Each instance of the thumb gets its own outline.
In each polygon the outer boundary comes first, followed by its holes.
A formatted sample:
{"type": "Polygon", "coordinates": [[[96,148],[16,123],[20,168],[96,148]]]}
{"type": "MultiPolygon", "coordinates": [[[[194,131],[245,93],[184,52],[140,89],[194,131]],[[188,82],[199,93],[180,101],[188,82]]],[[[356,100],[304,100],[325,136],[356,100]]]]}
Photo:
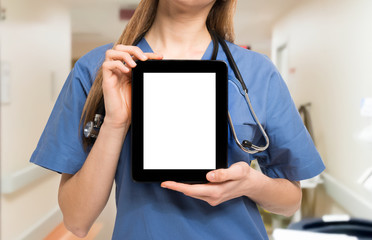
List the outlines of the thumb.
{"type": "Polygon", "coordinates": [[[250,167],[246,162],[239,162],[230,166],[229,168],[225,169],[219,169],[208,172],[206,177],[208,181],[216,183],[220,182],[224,182],[232,180],[239,180],[245,177],[249,173],[250,167]]]}

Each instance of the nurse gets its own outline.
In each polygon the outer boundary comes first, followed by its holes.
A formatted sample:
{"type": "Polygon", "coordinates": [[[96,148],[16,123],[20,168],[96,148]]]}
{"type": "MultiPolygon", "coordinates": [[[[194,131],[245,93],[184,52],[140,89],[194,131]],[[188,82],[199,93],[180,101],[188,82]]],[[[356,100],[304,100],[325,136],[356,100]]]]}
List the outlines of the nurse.
{"type": "MultiPolygon", "coordinates": [[[[324,170],[324,166],[307,131],[304,127],[286,86],[278,72],[269,59],[262,55],[233,45],[234,36],[232,20],[237,0],[142,0],[119,40],[113,45],[106,45],[93,50],[79,60],[70,74],[60,94],[36,149],[30,161],[43,167],[62,173],[58,196],[59,203],[66,227],[77,236],[84,237],[107,203],[114,180],[116,184],[117,215],[112,239],[204,239],[269,239],[257,209],[257,204],[274,213],[290,216],[299,208],[301,200],[300,180],[316,176],[324,170]],[[244,153],[235,143],[233,137],[229,133],[228,168],[211,171],[206,176],[210,183],[191,185],[167,181],[162,183],[134,183],[131,178],[131,154],[130,150],[131,128],[131,70],[136,67],[135,60],[162,59],[211,59],[213,44],[208,30],[213,30],[225,39],[239,68],[249,91],[252,104],[270,139],[270,147],[264,152],[251,155],[244,153]],[[104,99],[106,115],[99,134],[94,143],[83,137],[82,126],[88,121],[92,120],[102,95],[104,99]],[[248,164],[254,159],[258,160],[261,171],[254,170],[248,164]],[[143,33],[145,34],[136,46],[130,46],[143,33]]],[[[258,145],[264,144],[264,140],[251,116],[238,81],[229,67],[229,109],[239,138],[251,140],[258,145]]],[[[227,62],[226,56],[220,46],[217,59],[227,62]]]]}

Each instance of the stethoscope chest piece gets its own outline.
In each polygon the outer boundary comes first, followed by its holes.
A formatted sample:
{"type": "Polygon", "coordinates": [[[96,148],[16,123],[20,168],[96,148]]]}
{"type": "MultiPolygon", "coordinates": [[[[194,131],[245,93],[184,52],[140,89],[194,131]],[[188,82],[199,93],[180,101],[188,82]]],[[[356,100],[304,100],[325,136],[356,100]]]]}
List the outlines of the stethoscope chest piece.
{"type": "Polygon", "coordinates": [[[87,123],[84,128],[84,136],[87,138],[97,138],[100,128],[103,122],[104,116],[100,114],[95,114],[94,120],[92,121],[87,122],[87,123]]]}

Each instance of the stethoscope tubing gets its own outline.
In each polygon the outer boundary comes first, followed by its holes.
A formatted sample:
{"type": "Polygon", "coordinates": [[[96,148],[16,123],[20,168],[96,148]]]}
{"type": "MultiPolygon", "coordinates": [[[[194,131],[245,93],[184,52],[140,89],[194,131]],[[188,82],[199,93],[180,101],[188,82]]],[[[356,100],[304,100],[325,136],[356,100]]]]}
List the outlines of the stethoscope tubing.
{"type": "MultiPolygon", "coordinates": [[[[218,42],[220,43],[226,55],[228,61],[236,77],[240,83],[242,87],[244,92],[244,96],[248,105],[250,111],[262,134],[265,140],[266,144],[267,145],[261,146],[254,145],[252,142],[249,142],[250,147],[244,147],[240,142],[237,136],[231,117],[230,113],[228,111],[228,118],[235,142],[239,147],[242,150],[247,153],[252,154],[265,151],[269,146],[270,141],[268,136],[262,125],[259,120],[252,106],[248,93],[248,89],[246,86],[241,74],[233,57],[224,39],[217,34],[211,31],[212,41],[213,39],[214,48],[213,53],[218,52],[218,46],[219,46],[218,42]]],[[[215,60],[216,58],[216,54],[213,54],[212,59],[215,60]]]]}
{"type": "MultiPolygon", "coordinates": [[[[248,105],[249,109],[263,136],[266,142],[266,146],[259,146],[255,145],[251,142],[248,142],[249,147],[244,147],[240,142],[237,136],[231,117],[230,113],[228,111],[228,121],[232,131],[234,139],[236,143],[240,149],[247,153],[252,154],[265,151],[269,145],[269,138],[254,111],[248,94],[248,90],[243,79],[235,61],[224,39],[214,32],[210,31],[214,47],[213,46],[212,60],[216,60],[219,44],[220,43],[226,55],[228,61],[236,77],[240,83],[244,91],[244,96],[248,105]]],[[[94,121],[89,122],[84,129],[84,134],[86,138],[96,138],[97,136],[105,114],[104,103],[104,99],[102,98],[99,103],[98,106],[94,121]]],[[[146,32],[144,32],[134,41],[133,46],[137,45],[144,36],[145,36],[146,32]]]]}
{"type": "Polygon", "coordinates": [[[233,135],[235,141],[239,148],[245,152],[250,154],[254,154],[256,153],[265,151],[268,148],[269,144],[269,139],[267,134],[257,117],[254,111],[252,106],[247,92],[245,90],[245,98],[247,102],[253,117],[259,127],[261,132],[265,139],[266,143],[266,145],[261,147],[253,144],[252,143],[250,148],[248,148],[244,147],[240,142],[236,134],[229,111],[228,114],[228,118],[229,122],[233,135]],[[252,148],[253,150],[249,149],[252,148]]]}

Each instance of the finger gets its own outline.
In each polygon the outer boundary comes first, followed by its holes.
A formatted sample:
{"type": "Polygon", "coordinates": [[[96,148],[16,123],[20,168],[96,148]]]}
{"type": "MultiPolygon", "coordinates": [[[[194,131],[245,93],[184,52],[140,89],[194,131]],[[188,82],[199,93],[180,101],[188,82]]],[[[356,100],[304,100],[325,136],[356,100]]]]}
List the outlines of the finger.
{"type": "Polygon", "coordinates": [[[232,180],[238,180],[244,178],[248,174],[250,166],[245,162],[239,162],[232,165],[227,169],[219,169],[209,172],[206,177],[208,181],[216,183],[217,182],[224,182],[232,180]]]}
{"type": "MultiPolygon", "coordinates": [[[[156,53],[152,53],[146,52],[148,53],[144,53],[148,58],[149,59],[155,60],[159,60],[163,59],[163,55],[161,54],[156,53]]],[[[133,57],[134,61],[138,60],[134,55],[133,57]]]]}
{"type": "Polygon", "coordinates": [[[159,60],[163,59],[163,55],[158,53],[145,53],[146,56],[150,59],[154,59],[159,60]]]}
{"type": "Polygon", "coordinates": [[[129,66],[129,67],[134,68],[136,65],[135,61],[133,59],[129,53],[125,52],[118,51],[116,50],[111,50],[113,49],[106,51],[106,60],[110,61],[111,60],[120,60],[129,66]]]}
{"type": "Polygon", "coordinates": [[[165,188],[184,193],[186,195],[197,198],[201,199],[201,198],[210,196],[211,192],[211,188],[208,188],[208,184],[187,184],[170,181],[166,181],[161,184],[161,187],[165,188]]]}
{"type": "Polygon", "coordinates": [[[119,51],[126,52],[140,60],[143,61],[147,60],[148,58],[139,47],[135,46],[117,45],[112,49],[119,51]]]}
{"type": "Polygon", "coordinates": [[[108,70],[112,71],[119,70],[120,72],[127,73],[131,70],[130,69],[124,65],[121,61],[105,61],[102,65],[103,70],[108,70]]]}

